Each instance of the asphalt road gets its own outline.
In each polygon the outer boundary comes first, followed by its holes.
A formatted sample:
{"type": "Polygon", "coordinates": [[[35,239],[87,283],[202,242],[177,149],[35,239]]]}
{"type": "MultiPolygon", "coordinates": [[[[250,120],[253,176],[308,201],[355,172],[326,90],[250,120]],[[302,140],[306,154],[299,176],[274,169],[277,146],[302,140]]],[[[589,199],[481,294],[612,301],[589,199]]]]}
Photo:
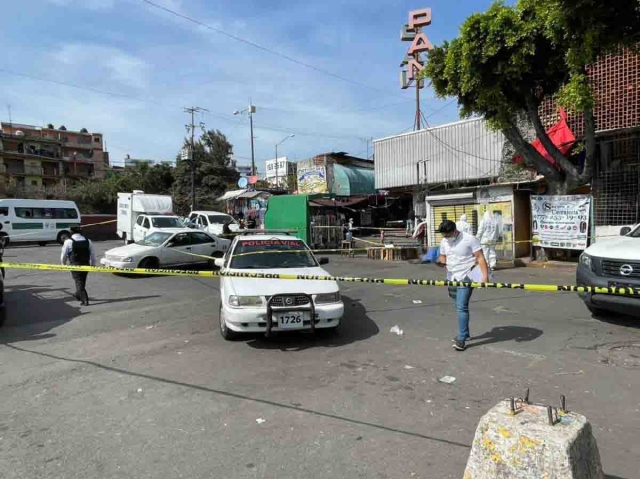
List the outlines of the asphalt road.
{"type": "MultiPolygon", "coordinates": [[[[566,394],[568,408],[585,414],[591,421],[609,479],[637,479],[640,461],[640,319],[592,318],[576,295],[509,290],[473,292],[471,334],[477,338],[463,354],[450,348],[456,320],[445,288],[341,284],[347,311],[340,336],[321,339],[298,333],[266,339],[257,335],[238,342],[224,342],[217,329],[218,280],[167,277],[127,278],[106,274],[90,274],[88,288],[93,304],[81,308],[71,295],[72,281],[68,273],[8,270],[5,289],[8,319],[0,334],[0,478],[167,478],[294,478],[461,478],[479,418],[503,397],[522,396],[529,386],[533,401],[559,405],[559,394],[566,394]],[[445,374],[457,378],[451,385],[437,381],[445,374]],[[389,332],[395,324],[404,331],[403,337],[389,332]]],[[[441,271],[425,265],[396,264],[332,257],[327,269],[336,275],[439,278],[441,271]]],[[[498,281],[573,284],[573,273],[563,270],[519,269],[498,272],[498,281]]],[[[59,247],[12,247],[6,251],[5,261],[58,262],[59,247]]],[[[97,243],[101,253],[115,243],[97,243]]]]}

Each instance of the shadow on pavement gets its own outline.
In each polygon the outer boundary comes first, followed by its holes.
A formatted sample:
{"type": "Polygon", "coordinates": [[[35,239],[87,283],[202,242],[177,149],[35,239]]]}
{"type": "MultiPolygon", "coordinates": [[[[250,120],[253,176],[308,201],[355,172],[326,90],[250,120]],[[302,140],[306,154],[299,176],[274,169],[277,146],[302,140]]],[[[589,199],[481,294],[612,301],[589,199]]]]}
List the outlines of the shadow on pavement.
{"type": "MultiPolygon", "coordinates": [[[[5,305],[5,320],[0,332],[0,343],[4,343],[48,339],[56,335],[49,331],[82,315],[87,314],[87,310],[81,311],[79,302],[77,302],[68,288],[62,288],[21,285],[13,285],[6,288],[4,293],[5,305]]],[[[91,298],[91,305],[109,304],[160,297],[157,295],[151,296],[140,296],[112,299],[97,299],[91,298]]]]}
{"type": "Polygon", "coordinates": [[[4,294],[6,319],[3,326],[0,330],[0,343],[46,339],[56,334],[44,334],[57,327],[66,323],[83,314],[80,310],[79,303],[73,304],[68,304],[69,298],[66,288],[22,286],[14,286],[6,287],[4,294]],[[47,298],[42,295],[53,295],[58,297],[47,298]]]}
{"type": "Polygon", "coordinates": [[[640,322],[638,321],[638,317],[631,316],[613,312],[599,312],[596,314],[592,314],[593,319],[606,323],[629,328],[640,329],[640,322]]]}
{"type": "Polygon", "coordinates": [[[214,394],[229,398],[243,400],[279,408],[308,414],[318,417],[322,417],[362,426],[372,427],[377,429],[450,445],[470,450],[471,445],[452,440],[436,437],[361,420],[338,415],[333,413],[324,412],[290,404],[245,395],[228,391],[221,390],[199,385],[186,383],[169,379],[126,370],[102,364],[94,361],[62,357],[52,354],[27,349],[10,344],[3,345],[14,350],[49,358],[72,363],[89,365],[104,370],[133,377],[141,378],[155,381],[162,383],[214,394]]]}
{"type": "Polygon", "coordinates": [[[627,479],[619,476],[618,476],[605,474],[604,477],[604,479],[627,479]]]}
{"type": "Polygon", "coordinates": [[[252,336],[247,344],[256,349],[279,349],[285,351],[303,351],[310,348],[319,347],[338,347],[364,340],[376,335],[380,332],[375,322],[369,318],[363,305],[347,296],[342,296],[345,307],[345,312],[338,331],[331,335],[327,335],[329,331],[318,330],[315,335],[309,332],[298,332],[276,333],[267,339],[263,334],[252,336]]]}
{"type": "Polygon", "coordinates": [[[500,326],[492,328],[492,330],[479,336],[472,336],[471,342],[467,344],[467,348],[469,348],[491,344],[501,342],[511,341],[520,342],[526,342],[535,340],[543,334],[542,330],[536,328],[517,326],[500,326]]]}

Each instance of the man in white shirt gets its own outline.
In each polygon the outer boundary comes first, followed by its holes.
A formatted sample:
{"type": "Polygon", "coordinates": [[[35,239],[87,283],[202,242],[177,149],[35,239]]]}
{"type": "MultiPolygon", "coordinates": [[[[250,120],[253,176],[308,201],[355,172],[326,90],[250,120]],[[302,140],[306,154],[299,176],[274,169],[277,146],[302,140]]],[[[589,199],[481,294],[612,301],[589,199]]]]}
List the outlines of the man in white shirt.
{"type": "MultiPolygon", "coordinates": [[[[68,264],[79,266],[88,265],[95,266],[95,254],[92,242],[84,237],[80,226],[75,226],[70,228],[72,235],[70,239],[66,240],[62,248],[61,257],[61,264],[65,265],[68,264]]],[[[84,271],[73,271],[71,272],[76,288],[75,297],[83,305],[89,305],[89,300],[86,288],[86,283],[88,272],[84,271]]]]}
{"type": "MultiPolygon", "coordinates": [[[[484,257],[481,244],[473,235],[458,231],[453,221],[447,220],[441,223],[439,230],[443,237],[440,247],[440,255],[436,264],[447,268],[447,279],[452,281],[475,282],[488,282],[489,276],[488,266],[484,257]]],[[[458,317],[458,333],[454,340],[453,348],[463,352],[466,348],[466,341],[470,338],[469,325],[469,302],[473,289],[469,287],[449,287],[449,295],[453,299],[458,317]]]]}

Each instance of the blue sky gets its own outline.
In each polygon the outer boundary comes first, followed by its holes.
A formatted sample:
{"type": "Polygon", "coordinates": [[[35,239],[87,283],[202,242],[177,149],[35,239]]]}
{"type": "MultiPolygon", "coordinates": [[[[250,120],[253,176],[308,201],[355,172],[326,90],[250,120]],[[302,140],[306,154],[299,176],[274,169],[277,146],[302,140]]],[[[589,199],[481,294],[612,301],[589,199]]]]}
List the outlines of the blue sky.
{"type": "MultiPolygon", "coordinates": [[[[0,34],[4,60],[0,64],[0,119],[8,120],[7,105],[11,105],[13,122],[43,125],[49,122],[76,130],[83,128],[103,133],[114,164],[120,163],[127,153],[136,158],[173,159],[181,147],[188,118],[182,107],[194,105],[211,110],[196,119],[228,135],[240,164],[250,163],[249,123],[246,117],[232,116],[232,111],[245,109],[250,99],[257,109],[254,117],[256,157],[259,170],[264,173],[264,160],[274,156],[274,145],[291,133],[297,135],[279,147],[279,155],[299,160],[328,151],[346,151],[357,156],[367,156],[367,139],[387,136],[412,129],[414,113],[413,91],[402,91],[398,84],[399,64],[410,44],[399,41],[399,31],[410,10],[432,7],[433,24],[425,30],[434,44],[455,36],[463,20],[473,12],[487,9],[492,0],[431,0],[427,2],[381,0],[269,1],[227,0],[153,0],[160,5],[216,28],[367,86],[368,88],[325,75],[189,22],[137,0],[44,0],[28,2],[3,2],[3,25],[0,34]],[[121,95],[112,96],[17,76],[8,71],[121,95]]],[[[434,98],[427,88],[422,92],[424,112],[432,126],[458,119],[456,104],[434,98]]]]}

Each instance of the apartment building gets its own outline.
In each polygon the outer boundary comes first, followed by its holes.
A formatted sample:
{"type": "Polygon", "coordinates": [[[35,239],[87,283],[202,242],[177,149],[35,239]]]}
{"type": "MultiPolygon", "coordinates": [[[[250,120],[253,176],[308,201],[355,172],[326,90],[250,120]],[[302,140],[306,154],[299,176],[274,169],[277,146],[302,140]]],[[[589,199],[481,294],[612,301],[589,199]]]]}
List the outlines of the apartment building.
{"type": "Polygon", "coordinates": [[[79,179],[104,178],[105,165],[108,165],[108,153],[104,150],[102,133],[90,133],[85,129],[78,131],[71,131],[63,126],[56,128],[50,124],[45,127],[2,122],[0,134],[0,183],[4,185],[11,184],[28,188],[45,188],[72,182],[79,179]]]}

